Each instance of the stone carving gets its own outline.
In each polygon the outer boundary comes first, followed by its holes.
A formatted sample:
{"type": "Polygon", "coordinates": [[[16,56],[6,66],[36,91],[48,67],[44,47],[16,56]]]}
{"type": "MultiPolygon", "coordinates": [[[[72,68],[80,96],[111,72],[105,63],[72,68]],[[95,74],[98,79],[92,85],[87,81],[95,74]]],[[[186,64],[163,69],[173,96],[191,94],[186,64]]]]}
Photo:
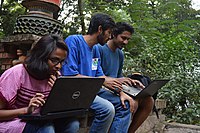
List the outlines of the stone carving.
{"type": "Polygon", "coordinates": [[[18,17],[17,21],[15,25],[14,35],[15,34],[31,34],[40,35],[42,36],[48,34],[55,34],[62,35],[62,30],[63,28],[61,23],[51,18],[44,17],[38,16],[28,15],[24,15],[19,17],[18,17]]]}
{"type": "Polygon", "coordinates": [[[57,34],[61,36],[62,36],[62,30],[63,28],[61,23],[57,20],[56,20],[58,16],[58,12],[60,9],[59,4],[60,6],[60,0],[23,0],[22,5],[27,8],[28,14],[19,16],[16,21],[13,33],[14,35],[9,36],[4,38],[5,39],[0,40],[0,74],[5,70],[19,63],[22,63],[26,57],[26,55],[31,48],[37,40],[39,38],[47,34],[57,34]]]}

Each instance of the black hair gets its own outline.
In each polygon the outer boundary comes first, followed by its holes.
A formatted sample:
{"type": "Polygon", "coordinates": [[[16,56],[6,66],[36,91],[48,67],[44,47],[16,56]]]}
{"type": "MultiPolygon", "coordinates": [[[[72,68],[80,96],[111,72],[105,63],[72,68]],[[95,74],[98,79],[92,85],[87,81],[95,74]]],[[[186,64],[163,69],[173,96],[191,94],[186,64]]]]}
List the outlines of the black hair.
{"type": "Polygon", "coordinates": [[[110,28],[111,30],[116,26],[114,21],[109,15],[102,13],[97,13],[93,15],[91,19],[87,34],[90,34],[91,35],[97,32],[98,31],[98,27],[101,26],[102,26],[102,30],[104,31],[110,28]]]}
{"type": "Polygon", "coordinates": [[[131,33],[132,35],[134,32],[134,28],[132,26],[125,22],[117,22],[116,24],[116,28],[114,28],[112,33],[115,37],[116,36],[120,34],[125,31],[127,31],[131,33]]]}
{"type": "Polygon", "coordinates": [[[43,79],[49,78],[49,74],[50,74],[49,70],[48,59],[51,54],[56,48],[60,48],[66,51],[68,55],[69,50],[67,46],[61,37],[57,35],[45,35],[39,40],[31,50],[29,54],[28,54],[26,59],[25,60],[24,65],[27,70],[31,76],[35,77],[34,78],[42,80],[43,79]]]}

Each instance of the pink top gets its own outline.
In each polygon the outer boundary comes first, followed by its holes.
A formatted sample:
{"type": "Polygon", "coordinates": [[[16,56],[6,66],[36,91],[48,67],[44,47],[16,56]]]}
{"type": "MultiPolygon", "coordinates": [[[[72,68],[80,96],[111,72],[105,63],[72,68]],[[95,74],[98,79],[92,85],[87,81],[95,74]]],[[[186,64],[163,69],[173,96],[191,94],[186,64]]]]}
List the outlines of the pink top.
{"type": "MultiPolygon", "coordinates": [[[[0,78],[0,99],[1,99],[7,103],[7,109],[15,109],[25,107],[27,107],[31,98],[37,93],[41,93],[45,95],[45,97],[47,97],[49,93],[51,88],[48,83],[48,80],[37,80],[33,78],[28,74],[26,70],[22,64],[21,64],[14,66],[3,73],[0,78]]],[[[14,119],[9,121],[3,121],[5,122],[0,121],[0,133],[22,133],[26,123],[21,121],[17,118],[14,119]]]]}

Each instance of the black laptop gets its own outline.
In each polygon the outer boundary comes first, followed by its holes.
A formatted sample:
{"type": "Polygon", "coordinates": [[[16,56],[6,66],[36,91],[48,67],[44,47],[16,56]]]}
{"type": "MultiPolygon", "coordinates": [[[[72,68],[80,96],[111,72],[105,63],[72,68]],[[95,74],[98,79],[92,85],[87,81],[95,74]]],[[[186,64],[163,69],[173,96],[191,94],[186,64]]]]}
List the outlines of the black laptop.
{"type": "Polygon", "coordinates": [[[96,95],[100,89],[105,79],[103,78],[95,78],[65,77],[62,76],[57,79],[43,107],[41,108],[40,113],[35,114],[31,114],[19,115],[19,119],[20,118],[24,120],[44,120],[61,118],[66,117],[81,116],[86,114],[96,95]]]}
{"type": "Polygon", "coordinates": [[[169,80],[165,79],[167,80],[163,79],[165,80],[154,80],[147,86],[143,89],[134,87],[127,86],[123,85],[122,88],[123,86],[123,91],[128,94],[134,98],[141,98],[154,95],[158,90],[166,84],[169,80]]]}

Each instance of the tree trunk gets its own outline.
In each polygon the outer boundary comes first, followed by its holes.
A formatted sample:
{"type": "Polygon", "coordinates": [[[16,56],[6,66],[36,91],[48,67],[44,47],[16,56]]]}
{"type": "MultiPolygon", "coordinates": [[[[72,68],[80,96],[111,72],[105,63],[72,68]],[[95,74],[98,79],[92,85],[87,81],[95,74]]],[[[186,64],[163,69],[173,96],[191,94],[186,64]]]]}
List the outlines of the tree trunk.
{"type": "Polygon", "coordinates": [[[2,8],[4,0],[1,0],[0,7],[0,14],[2,12],[2,8]]]}
{"type": "Polygon", "coordinates": [[[85,34],[86,32],[84,19],[83,8],[83,1],[85,0],[78,0],[78,4],[79,12],[81,23],[82,32],[80,33],[85,34]]]}

